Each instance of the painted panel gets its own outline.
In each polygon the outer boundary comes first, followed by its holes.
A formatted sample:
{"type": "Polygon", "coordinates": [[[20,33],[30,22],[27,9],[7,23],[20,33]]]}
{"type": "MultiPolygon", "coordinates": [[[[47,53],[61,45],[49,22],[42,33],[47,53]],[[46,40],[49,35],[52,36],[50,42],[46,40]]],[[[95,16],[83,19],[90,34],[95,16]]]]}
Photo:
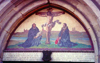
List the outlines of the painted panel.
{"type": "Polygon", "coordinates": [[[80,23],[73,17],[69,14],[61,10],[53,8],[48,8],[43,10],[42,10],[32,15],[23,22],[16,30],[9,41],[9,42],[7,46],[6,51],[41,51],[45,50],[56,51],[93,51],[93,48],[92,43],[86,31],[80,23]]]}

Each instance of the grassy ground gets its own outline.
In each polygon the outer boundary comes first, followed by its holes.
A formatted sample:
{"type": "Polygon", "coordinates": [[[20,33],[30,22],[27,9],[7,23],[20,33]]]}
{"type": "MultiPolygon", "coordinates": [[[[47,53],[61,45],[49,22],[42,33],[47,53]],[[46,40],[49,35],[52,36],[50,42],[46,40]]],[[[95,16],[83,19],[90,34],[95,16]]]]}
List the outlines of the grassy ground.
{"type": "MultiPolygon", "coordinates": [[[[68,48],[66,47],[60,47],[57,45],[56,45],[54,40],[51,40],[51,44],[45,44],[45,41],[43,40],[41,40],[41,44],[38,46],[33,46],[29,48],[68,48]]],[[[91,48],[91,46],[89,45],[78,43],[76,44],[79,44],[71,48],[91,48]]],[[[8,49],[11,48],[24,48],[22,47],[18,47],[18,44],[21,44],[22,42],[19,43],[14,45],[10,45],[7,47],[8,49]]]]}

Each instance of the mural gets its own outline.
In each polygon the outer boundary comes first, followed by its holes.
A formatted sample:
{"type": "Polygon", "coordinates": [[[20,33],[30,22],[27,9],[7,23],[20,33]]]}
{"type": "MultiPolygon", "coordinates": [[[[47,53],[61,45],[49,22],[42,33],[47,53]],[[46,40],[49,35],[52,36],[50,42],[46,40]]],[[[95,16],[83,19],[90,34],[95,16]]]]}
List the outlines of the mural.
{"type": "Polygon", "coordinates": [[[38,12],[34,14],[24,21],[16,30],[9,41],[8,45],[7,46],[6,51],[41,51],[45,50],[58,51],[93,51],[92,43],[89,38],[88,35],[85,30],[77,20],[73,17],[67,13],[61,10],[53,8],[50,7],[50,8],[45,9],[38,12]]]}

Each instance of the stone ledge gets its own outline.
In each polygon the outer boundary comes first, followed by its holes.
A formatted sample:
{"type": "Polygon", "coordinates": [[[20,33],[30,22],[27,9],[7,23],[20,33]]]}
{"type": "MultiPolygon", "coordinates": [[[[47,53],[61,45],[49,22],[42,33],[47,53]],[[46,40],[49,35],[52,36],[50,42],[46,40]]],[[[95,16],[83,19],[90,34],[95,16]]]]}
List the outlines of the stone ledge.
{"type": "MultiPolygon", "coordinates": [[[[95,62],[95,58],[94,53],[86,53],[76,52],[78,53],[74,52],[53,52],[51,55],[52,60],[50,61],[62,61],[67,62],[65,61],[70,62],[68,61],[75,62],[95,62]]],[[[3,61],[42,61],[42,56],[43,56],[42,52],[4,52],[3,59],[3,61]]]]}

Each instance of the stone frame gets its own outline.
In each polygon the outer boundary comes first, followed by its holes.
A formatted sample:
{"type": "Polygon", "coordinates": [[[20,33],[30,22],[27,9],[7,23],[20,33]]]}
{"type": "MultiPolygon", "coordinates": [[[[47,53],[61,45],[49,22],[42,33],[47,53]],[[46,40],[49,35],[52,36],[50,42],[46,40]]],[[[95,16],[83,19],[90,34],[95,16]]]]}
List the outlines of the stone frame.
{"type": "MultiPolygon", "coordinates": [[[[25,18],[30,14],[32,13],[28,10],[30,10],[34,9],[35,11],[35,8],[40,6],[44,4],[47,4],[47,2],[48,1],[44,0],[45,2],[40,3],[42,4],[39,3],[39,4],[35,6],[33,4],[33,8],[29,9],[24,12],[17,12],[17,10],[16,9],[12,10],[16,13],[15,14],[12,18],[14,19],[10,19],[9,22],[6,23],[6,28],[5,26],[1,32],[1,34],[0,41],[1,39],[0,44],[1,42],[2,46],[0,46],[1,47],[0,54],[2,59],[3,51],[4,49],[7,41],[10,36],[10,35],[14,30],[14,28],[11,29],[11,27],[15,27],[19,24],[18,23],[22,23],[19,21],[21,21],[25,18]],[[18,18],[13,18],[13,17],[17,17],[18,18]],[[17,25],[16,23],[17,22],[17,25]],[[12,25],[14,26],[11,26],[12,25]]],[[[68,6],[65,6],[69,4],[63,3],[65,2],[58,1],[54,2],[52,0],[51,3],[58,4],[59,5],[60,4],[60,7],[61,6],[66,8],[67,9],[68,9],[78,16],[81,20],[81,21],[85,26],[89,33],[93,42],[95,54],[95,57],[96,63],[98,63],[98,55],[99,57],[98,50],[99,40],[97,35],[99,34],[95,31],[98,31],[94,29],[99,26],[97,24],[95,25],[91,25],[91,21],[89,19],[84,17],[84,13],[83,15],[84,11],[83,13],[78,11],[77,10],[73,11],[73,9],[66,7],[68,6]],[[65,4],[65,5],[62,5],[61,4],[65,4]]],[[[20,9],[24,11],[26,9],[24,8],[22,9],[20,9]]],[[[36,4],[37,3],[39,2],[34,2],[32,2],[36,4]]],[[[28,7],[27,5],[26,10],[28,7]]]]}

